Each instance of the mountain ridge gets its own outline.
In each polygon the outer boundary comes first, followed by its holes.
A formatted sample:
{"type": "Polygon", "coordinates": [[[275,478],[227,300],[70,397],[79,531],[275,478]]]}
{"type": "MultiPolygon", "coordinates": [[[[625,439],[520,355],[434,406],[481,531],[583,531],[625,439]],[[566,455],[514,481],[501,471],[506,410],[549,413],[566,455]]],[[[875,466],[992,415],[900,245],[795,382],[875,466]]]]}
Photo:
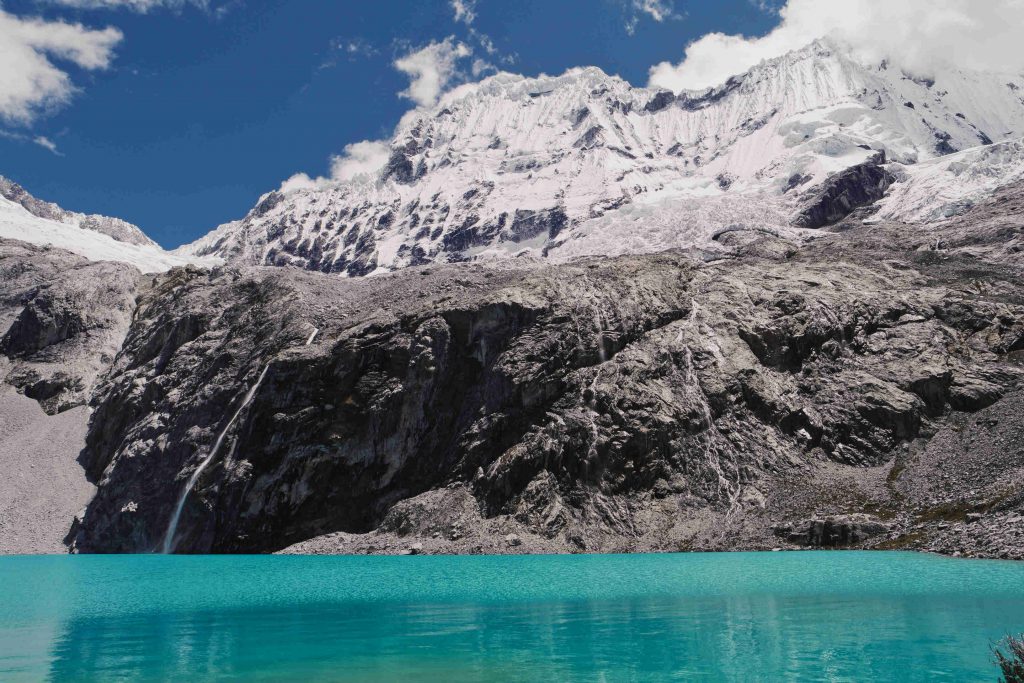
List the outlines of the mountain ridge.
{"type": "Polygon", "coordinates": [[[343,182],[320,180],[267,192],[243,218],[225,223],[190,244],[165,252],[134,225],[114,218],[83,215],[34,198],[14,182],[0,178],[3,236],[39,244],[53,244],[90,258],[128,261],[147,271],[185,264],[226,262],[301,267],[350,277],[384,273],[413,265],[519,257],[561,261],[583,256],[645,253],[680,247],[714,259],[723,253],[716,237],[724,231],[755,230],[796,239],[808,237],[806,215],[827,216],[832,223],[856,209],[912,224],[946,219],[978,203],[1002,186],[1024,177],[1024,76],[951,70],[923,79],[885,63],[865,65],[834,39],[820,39],[801,49],[761,63],[713,88],[681,92],[637,87],[596,67],[573,68],[558,76],[527,77],[504,73],[452,89],[434,108],[411,110],[397,126],[380,169],[343,182]],[[821,189],[826,181],[840,185],[830,193],[821,189]],[[862,174],[858,168],[885,167],[862,174]]]}
{"type": "Polygon", "coordinates": [[[217,257],[183,257],[163,249],[138,227],[121,219],[93,214],[84,214],[67,210],[54,203],[37,199],[20,185],[0,175],[0,237],[35,245],[53,247],[66,250],[93,261],[111,261],[131,264],[143,272],[159,272],[191,263],[211,266],[221,262],[217,257]]]}
{"type": "Polygon", "coordinates": [[[147,236],[140,227],[118,218],[96,214],[85,214],[67,210],[54,203],[37,199],[20,185],[0,174],[0,197],[20,205],[31,214],[37,217],[63,223],[83,229],[90,230],[106,235],[118,241],[141,246],[157,247],[157,243],[147,236]]]}
{"type": "Polygon", "coordinates": [[[531,78],[502,74],[453,90],[434,109],[413,111],[403,119],[390,143],[390,156],[377,176],[343,183],[321,182],[309,188],[267,193],[246,217],[222,226],[177,252],[188,256],[213,254],[238,262],[289,265],[353,276],[383,272],[411,265],[516,256],[567,258],[584,255],[639,253],[674,247],[715,251],[713,232],[737,225],[789,234],[806,193],[831,175],[866,162],[882,151],[887,162],[909,167],[970,148],[1024,135],[1024,101],[1003,75],[952,72],[929,79],[914,78],[883,63],[867,68],[826,39],[762,64],[716,88],[678,93],[635,87],[594,67],[573,69],[560,76],[531,78]]]}
{"type": "MultiPolygon", "coordinates": [[[[0,422],[17,420],[28,397],[55,419],[85,438],[54,443],[53,462],[81,464],[96,494],[65,535],[59,525],[24,514],[0,547],[18,549],[26,538],[83,552],[616,552],[835,547],[919,548],[989,557],[1024,557],[1024,472],[1020,467],[1024,373],[1024,227],[1024,145],[1017,139],[995,141],[971,116],[1015,135],[1020,113],[1015,92],[996,75],[969,87],[1000,93],[959,111],[969,91],[853,63],[822,42],[705,92],[677,95],[639,89],[591,68],[544,80],[505,76],[454,92],[434,111],[418,111],[403,122],[378,176],[266,194],[246,218],[221,227],[204,242],[211,255],[171,254],[32,214],[20,202],[0,202],[0,377],[0,422]],[[102,258],[143,259],[135,265],[90,262],[59,244],[102,258]]],[[[79,492],[38,490],[36,479],[8,478],[9,500],[45,500],[58,523],[79,492]]],[[[31,455],[0,439],[0,456],[32,467],[31,455]]]]}

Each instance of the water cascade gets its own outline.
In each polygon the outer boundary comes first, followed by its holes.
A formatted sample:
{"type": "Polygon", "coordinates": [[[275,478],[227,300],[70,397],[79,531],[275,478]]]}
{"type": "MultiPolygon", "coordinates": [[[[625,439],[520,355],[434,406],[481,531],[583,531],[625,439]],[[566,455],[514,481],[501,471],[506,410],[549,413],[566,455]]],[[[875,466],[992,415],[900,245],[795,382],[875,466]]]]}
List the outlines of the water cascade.
{"type": "MultiPolygon", "coordinates": [[[[231,428],[245,409],[251,402],[263,381],[269,369],[270,363],[269,360],[264,366],[257,380],[248,391],[238,408],[218,436],[210,452],[193,473],[189,479],[178,500],[173,514],[166,530],[162,545],[162,553],[167,554],[172,553],[174,546],[174,539],[183,509],[189,495],[203,472],[213,460],[220,449],[231,428]]],[[[309,346],[318,334],[319,328],[314,327],[313,331],[304,346],[309,346]]]]}

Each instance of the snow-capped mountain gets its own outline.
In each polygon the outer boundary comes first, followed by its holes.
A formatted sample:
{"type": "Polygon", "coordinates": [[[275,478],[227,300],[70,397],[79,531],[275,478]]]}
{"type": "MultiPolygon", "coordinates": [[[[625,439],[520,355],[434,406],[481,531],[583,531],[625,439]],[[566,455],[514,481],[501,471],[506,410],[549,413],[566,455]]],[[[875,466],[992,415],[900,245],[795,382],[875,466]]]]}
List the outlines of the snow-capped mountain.
{"type": "Polygon", "coordinates": [[[679,94],[635,87],[596,68],[575,69],[556,77],[525,78],[504,73],[451,92],[434,108],[406,116],[392,140],[390,161],[373,177],[266,194],[249,214],[178,250],[184,256],[215,255],[244,262],[290,265],[353,276],[382,272],[420,263],[525,255],[562,259],[579,255],[654,251],[672,247],[718,248],[711,237],[735,225],[789,233],[805,199],[831,175],[859,164],[886,161],[899,186],[884,211],[893,219],[919,220],[947,214],[950,201],[958,204],[1024,170],[1019,143],[987,146],[1024,135],[1024,76],[953,71],[928,79],[914,78],[886,63],[864,66],[831,40],[819,40],[801,50],[767,61],[713,89],[679,94]],[[957,164],[978,164],[988,170],[956,173],[957,164]]]}
{"type": "Polygon", "coordinates": [[[21,186],[7,178],[0,176],[0,197],[21,206],[29,213],[39,218],[50,220],[85,230],[89,230],[106,235],[117,241],[137,245],[153,247],[157,245],[140,228],[122,219],[95,214],[84,214],[66,210],[56,204],[38,199],[29,193],[21,186]]]}
{"type": "Polygon", "coordinates": [[[219,258],[186,256],[165,251],[136,226],[121,219],[98,215],[87,215],[66,210],[55,204],[37,199],[16,183],[0,175],[0,238],[14,239],[40,245],[48,245],[67,250],[95,261],[110,260],[132,264],[144,272],[159,272],[191,262],[209,265],[219,262],[219,258]]]}

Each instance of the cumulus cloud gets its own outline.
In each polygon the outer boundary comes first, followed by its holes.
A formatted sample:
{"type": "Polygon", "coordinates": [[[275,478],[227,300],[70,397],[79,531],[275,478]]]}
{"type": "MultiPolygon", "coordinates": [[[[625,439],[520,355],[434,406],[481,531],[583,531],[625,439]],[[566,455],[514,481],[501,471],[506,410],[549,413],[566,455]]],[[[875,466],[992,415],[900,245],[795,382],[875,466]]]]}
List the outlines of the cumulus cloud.
{"type": "Polygon", "coordinates": [[[331,157],[331,176],[313,178],[305,173],[297,173],[283,182],[278,192],[285,193],[296,190],[320,187],[339,182],[366,181],[373,180],[389,159],[391,152],[389,143],[382,141],[364,141],[346,145],[342,154],[331,157]]]}
{"type": "Polygon", "coordinates": [[[450,5],[454,14],[454,20],[457,22],[462,22],[468,25],[475,21],[476,15],[475,6],[476,8],[476,0],[450,0],[450,5]]]}
{"type": "Polygon", "coordinates": [[[396,60],[392,66],[410,77],[409,87],[398,94],[411,100],[421,107],[429,107],[435,105],[439,97],[457,74],[457,60],[470,56],[472,52],[471,48],[450,36],[443,41],[433,42],[421,49],[410,53],[396,60]]]}
{"type": "Polygon", "coordinates": [[[911,73],[929,77],[946,67],[1013,72],[1024,69],[1024,50],[1020,49],[1021,28],[1024,24],[1024,0],[790,0],[779,10],[780,24],[765,36],[753,38],[719,33],[708,34],[687,46],[684,60],[678,64],[663,62],[650,69],[650,86],[675,90],[704,88],[722,83],[730,76],[741,73],[760,62],[799,48],[818,38],[828,35],[850,46],[858,58],[870,63],[887,59],[911,73]]]}
{"type": "Polygon", "coordinates": [[[329,180],[325,178],[313,178],[305,173],[296,173],[284,181],[278,189],[279,193],[286,193],[302,189],[308,189],[317,187],[329,180]]]}
{"type": "Polygon", "coordinates": [[[375,175],[388,161],[391,151],[386,141],[363,141],[346,145],[343,154],[332,157],[331,162],[331,176],[333,180],[342,182],[351,180],[361,177],[369,177],[375,175]]]}
{"type": "Polygon", "coordinates": [[[106,69],[113,58],[114,49],[123,37],[120,31],[111,27],[96,31],[78,24],[32,18],[22,18],[0,10],[0,119],[10,124],[28,125],[42,112],[59,108],[67,103],[76,91],[69,74],[54,64],[51,59],[61,60],[88,70],[106,69]]]}

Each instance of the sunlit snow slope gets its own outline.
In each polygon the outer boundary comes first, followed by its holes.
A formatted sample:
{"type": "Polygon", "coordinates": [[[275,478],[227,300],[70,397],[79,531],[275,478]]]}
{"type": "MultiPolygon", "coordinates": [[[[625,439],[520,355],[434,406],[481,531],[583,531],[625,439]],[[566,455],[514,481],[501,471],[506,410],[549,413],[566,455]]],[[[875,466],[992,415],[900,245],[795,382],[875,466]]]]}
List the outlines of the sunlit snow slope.
{"type": "MultiPolygon", "coordinates": [[[[204,265],[212,265],[220,261],[215,257],[188,257],[167,252],[140,233],[142,237],[133,242],[119,240],[103,232],[83,226],[77,221],[66,222],[33,214],[23,204],[0,196],[0,238],[14,239],[39,245],[48,245],[67,250],[93,260],[121,261],[135,266],[143,272],[162,272],[176,266],[192,262],[204,265]]],[[[131,225],[115,219],[107,219],[115,227],[131,225]]]]}
{"type": "MultiPolygon", "coordinates": [[[[521,255],[563,258],[579,255],[650,251],[673,247],[716,248],[710,236],[733,225],[789,233],[796,212],[810,191],[830,175],[884,153],[906,184],[919,181],[912,169],[949,154],[1024,135],[1024,77],[951,71],[932,80],[915,79],[886,64],[861,65],[830,41],[818,41],[803,49],[762,64],[714,89],[677,94],[634,87],[595,68],[572,70],[559,77],[526,78],[504,74],[453,91],[435,108],[406,116],[393,138],[390,162],[372,178],[266,194],[246,218],[223,226],[179,252],[191,255],[212,254],[245,262],[290,265],[356,276],[422,263],[521,255]]],[[[929,188],[914,192],[914,211],[889,209],[894,217],[916,219],[943,214],[947,200],[929,188]]],[[[942,171],[944,179],[954,183],[965,177],[942,171]]],[[[920,183],[931,183],[937,172],[920,174],[920,183]]]]}

